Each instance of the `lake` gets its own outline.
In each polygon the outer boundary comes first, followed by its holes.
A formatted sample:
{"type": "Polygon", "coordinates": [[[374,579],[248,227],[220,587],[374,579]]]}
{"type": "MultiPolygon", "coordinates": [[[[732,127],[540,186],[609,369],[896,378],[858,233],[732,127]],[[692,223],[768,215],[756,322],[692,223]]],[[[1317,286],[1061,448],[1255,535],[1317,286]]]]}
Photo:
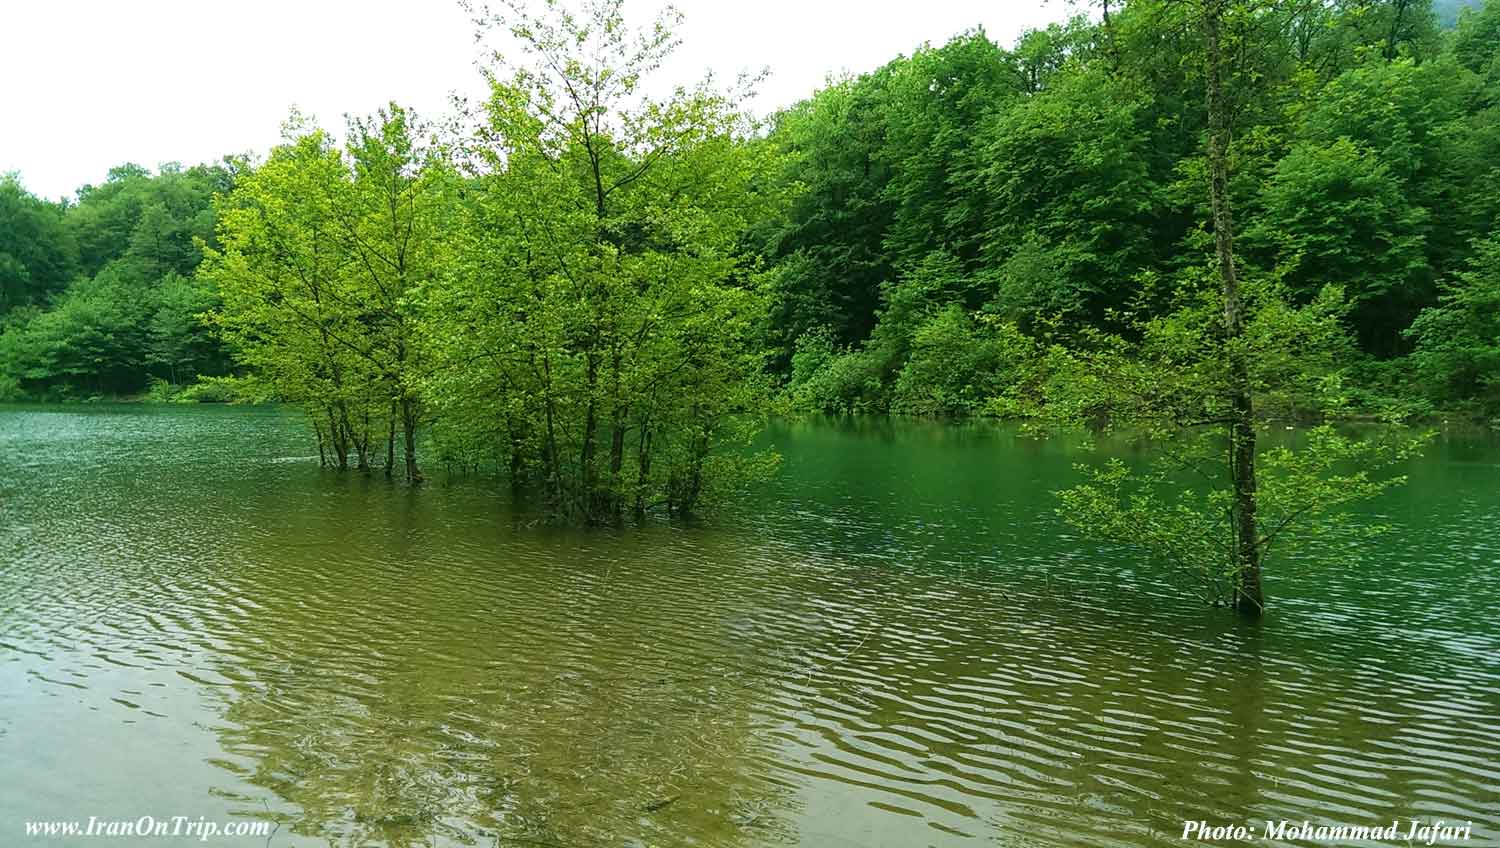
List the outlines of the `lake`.
{"type": "Polygon", "coordinates": [[[485,481],[444,479],[415,492],[374,477],[323,471],[296,414],[268,407],[0,407],[0,845],[27,845],[23,821],[139,818],[274,819],[277,831],[242,845],[811,846],[1148,846],[1178,844],[1185,819],[1262,825],[1267,818],[1355,825],[1429,817],[1472,824],[1476,846],[1500,841],[1500,442],[1486,435],[1445,434],[1405,469],[1412,481],[1367,508],[1395,530],[1374,543],[1267,566],[1273,610],[1257,624],[1202,606],[1130,556],[1072,538],[1049,492],[1073,480],[1080,449],[990,426],[869,421],[778,423],[766,437],[786,458],[777,479],[713,521],[583,531],[546,528],[485,481]]]}

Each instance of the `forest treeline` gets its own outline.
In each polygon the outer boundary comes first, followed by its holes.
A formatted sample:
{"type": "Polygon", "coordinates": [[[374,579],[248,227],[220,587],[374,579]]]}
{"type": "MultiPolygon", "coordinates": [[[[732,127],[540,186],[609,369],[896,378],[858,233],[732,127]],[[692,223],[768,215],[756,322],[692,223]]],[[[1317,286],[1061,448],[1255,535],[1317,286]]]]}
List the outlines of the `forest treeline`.
{"type": "Polygon", "coordinates": [[[223,375],[233,367],[230,355],[201,316],[218,306],[217,294],[197,276],[205,245],[215,240],[214,196],[226,194],[249,163],[241,157],[186,169],[170,163],[154,174],[138,165],[114,167],[103,184],[79,188],[75,199],[55,204],[28,194],[14,176],[0,178],[0,400],[35,399],[56,400],[125,395],[142,391],[154,380],[163,385],[187,385],[200,375],[223,375]]]}
{"type": "MultiPolygon", "coordinates": [[[[1199,33],[1183,2],[1130,0],[1026,34],[1006,48],[978,29],[829,85],[763,123],[744,112],[740,87],[704,84],[649,98],[640,83],[675,45],[673,14],[638,32],[625,26],[619,3],[592,3],[587,14],[535,19],[518,8],[479,23],[507,31],[524,49],[490,57],[487,101],[440,128],[397,106],[349,123],[342,142],[298,115],[270,155],[190,168],[122,166],[61,204],[32,197],[13,176],[0,184],[0,399],[72,399],[140,394],[176,399],[264,398],[303,404],[327,465],[397,469],[418,480],[418,430],[447,464],[494,466],[543,490],[556,510],[590,519],[649,509],[692,510],[715,486],[763,471],[772,460],[724,448],[742,444],[772,408],[952,416],[1006,415],[1038,397],[1046,351],[1140,344],[1209,285],[1214,251],[1204,139],[1209,131],[1199,33]]],[[[1285,410],[1298,408],[1297,380],[1316,372],[1346,411],[1496,415],[1500,395],[1500,4],[1389,0],[1276,0],[1239,15],[1224,83],[1239,265],[1252,296],[1319,330],[1321,371],[1283,362],[1285,410]]]]}
{"type": "MultiPolygon", "coordinates": [[[[810,408],[948,415],[982,414],[1016,380],[1034,342],[1075,344],[1093,331],[1130,334],[1140,321],[1172,312],[1177,294],[1195,285],[1212,251],[1203,141],[1207,128],[1197,31],[1182,4],[1131,2],[1095,20],[1078,19],[1026,34],[1009,50],[976,31],[827,88],[779,116],[772,138],[793,153],[790,177],[809,187],[787,215],[758,232],[757,245],[776,270],[769,342],[775,372],[788,375],[795,402],[810,408]]],[[[1246,277],[1275,281],[1292,304],[1311,304],[1327,286],[1338,287],[1352,344],[1347,354],[1349,388],[1365,405],[1495,411],[1500,400],[1497,226],[1500,204],[1500,3],[1467,10],[1453,30],[1444,30],[1426,2],[1312,1],[1262,4],[1255,31],[1242,34],[1227,91],[1232,113],[1231,164],[1239,257],[1246,277]]]]}

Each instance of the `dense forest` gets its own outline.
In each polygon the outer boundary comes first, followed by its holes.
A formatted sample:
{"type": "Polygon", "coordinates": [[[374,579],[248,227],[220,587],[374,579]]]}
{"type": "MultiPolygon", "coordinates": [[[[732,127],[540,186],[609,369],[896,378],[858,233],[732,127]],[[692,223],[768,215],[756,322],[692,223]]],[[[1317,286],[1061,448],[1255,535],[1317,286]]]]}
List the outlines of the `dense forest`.
{"type": "MultiPolygon", "coordinates": [[[[769,337],[774,371],[787,375],[795,401],[807,407],[950,415],[983,414],[1011,382],[1026,339],[1076,340],[1092,331],[1116,332],[1172,309],[1174,296],[1192,284],[1212,249],[1205,191],[1203,79],[1193,57],[1198,35],[1173,4],[1130,3],[1097,21],[1079,19],[1025,35],[1008,51],[976,31],[832,86],[779,116],[771,137],[795,153],[790,177],[809,187],[787,215],[758,232],[757,246],[776,270],[769,337]]],[[[1349,387],[1369,405],[1496,409],[1495,228],[1500,208],[1500,77],[1495,63],[1500,11],[1492,1],[1445,32],[1424,4],[1405,2],[1276,3],[1244,37],[1231,85],[1233,194],[1241,226],[1238,241],[1247,276],[1271,281],[1295,304],[1311,303],[1327,286],[1337,286],[1353,348],[1347,355],[1349,387]]]]}
{"type": "Polygon", "coordinates": [[[1500,407],[1500,4],[1421,0],[1264,0],[1230,3],[1133,0],[1103,5],[1002,46],[978,29],[827,86],[763,122],[742,107],[754,79],[648,97],[640,83],[674,47],[675,13],[633,32],[617,2],[591,4],[586,15],[532,18],[520,7],[477,23],[511,35],[523,49],[487,57],[488,101],[439,127],[398,106],[349,123],[341,141],[297,114],[270,155],[188,168],[123,166],[59,204],[32,197],[13,176],[0,184],[0,399],[62,400],[139,395],[162,400],[281,400],[306,407],[325,464],[420,476],[418,432],[449,466],[490,467],[537,487],[556,511],[589,520],[658,508],[687,512],[718,488],[765,471],[775,460],[738,451],[767,412],[790,409],[944,416],[1121,417],[1121,385],[1176,415],[1211,394],[1184,368],[1217,343],[1212,138],[1223,139],[1224,209],[1234,208],[1233,263],[1246,300],[1246,391],[1260,393],[1256,416],[1496,416],[1500,407]],[[1222,5],[1223,28],[1205,54],[1202,10],[1222,5]]]}
{"type": "Polygon", "coordinates": [[[219,303],[214,291],[196,274],[205,248],[215,237],[214,197],[228,192],[247,162],[228,158],[221,164],[187,168],[164,164],[156,175],[134,164],[113,168],[101,186],[84,186],[70,202],[51,203],[29,195],[14,177],[0,178],[0,399],[65,399],[136,393],[154,383],[185,386],[201,375],[222,375],[233,367],[229,355],[202,317],[219,303]]]}

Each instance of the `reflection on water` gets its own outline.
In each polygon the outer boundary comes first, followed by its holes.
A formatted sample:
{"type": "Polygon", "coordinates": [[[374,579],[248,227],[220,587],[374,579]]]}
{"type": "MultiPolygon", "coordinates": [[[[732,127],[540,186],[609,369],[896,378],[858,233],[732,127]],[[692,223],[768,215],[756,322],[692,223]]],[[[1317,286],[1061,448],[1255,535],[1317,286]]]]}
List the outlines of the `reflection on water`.
{"type": "Polygon", "coordinates": [[[20,843],[23,820],[163,816],[275,818],[273,845],[1135,846],[1176,844],[1183,821],[1364,823],[1423,816],[1474,823],[1477,845],[1500,837],[1500,629],[1491,608],[1500,591],[1499,445],[1476,438],[1448,438],[1409,469],[1413,483],[1373,507],[1397,532],[1359,559],[1344,550],[1280,568],[1275,613],[1257,627],[1192,605],[1129,560],[1066,537],[1046,492],[1067,482],[1074,453],[991,429],[880,423],[791,425],[772,433],[786,472],[752,504],[707,526],[560,532],[536,527],[479,483],[438,484],[418,492],[319,471],[293,418],[273,410],[112,408],[69,410],[0,409],[0,844],[20,843]]]}

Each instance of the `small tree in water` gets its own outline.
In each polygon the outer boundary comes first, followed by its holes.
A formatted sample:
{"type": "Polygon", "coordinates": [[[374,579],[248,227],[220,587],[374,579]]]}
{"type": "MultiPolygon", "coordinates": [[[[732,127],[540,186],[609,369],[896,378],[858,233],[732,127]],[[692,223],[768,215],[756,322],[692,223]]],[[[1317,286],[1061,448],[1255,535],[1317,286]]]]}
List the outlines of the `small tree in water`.
{"type": "Polygon", "coordinates": [[[1103,539],[1138,546],[1199,577],[1206,598],[1257,616],[1265,609],[1262,569],[1268,551],[1318,536],[1336,526],[1340,508],[1375,495],[1402,479],[1372,475],[1418,449],[1420,438],[1353,439],[1325,424],[1311,432],[1303,446],[1264,448],[1257,436],[1257,402],[1279,399],[1325,419],[1339,406],[1337,362],[1348,352],[1340,322],[1342,294],[1331,288],[1302,309],[1288,306],[1274,279],[1245,284],[1236,263],[1229,177],[1231,60],[1236,44],[1226,45],[1226,28],[1256,20],[1266,4],[1233,0],[1195,0],[1162,5],[1197,26],[1202,37],[1202,67],[1207,115],[1207,173],[1214,239],[1213,280],[1190,275],[1178,292],[1179,308],[1166,316],[1141,323],[1122,317],[1129,336],[1087,332],[1079,346],[1053,348],[1033,380],[1000,402],[1001,411],[1030,413],[1049,420],[1132,427],[1149,440],[1166,443],[1163,458],[1141,473],[1118,461],[1091,471],[1088,482],[1061,493],[1063,517],[1079,529],[1103,539]],[[1168,500],[1163,490],[1181,482],[1186,474],[1206,482],[1168,500]]]}
{"type": "Polygon", "coordinates": [[[1137,439],[1148,448],[1148,461],[1136,466],[1119,459],[1083,468],[1085,482],[1059,493],[1061,517],[1088,536],[1141,549],[1188,580],[1205,601],[1258,615],[1267,603],[1260,572],[1272,553],[1284,559],[1294,551],[1384,529],[1350,522],[1345,507],[1373,497],[1405,479],[1386,471],[1418,450],[1423,439],[1392,423],[1368,428],[1361,436],[1343,432],[1326,422],[1344,405],[1339,363],[1351,350],[1341,319],[1345,307],[1338,289],[1329,288],[1309,307],[1289,307],[1274,281],[1258,280],[1247,286],[1243,334],[1231,343],[1223,328],[1220,297],[1205,273],[1178,294],[1179,308],[1167,316],[1133,325],[1131,337],[1097,333],[1067,347],[1056,345],[1037,360],[1030,381],[996,404],[999,412],[1030,417],[1033,426],[1055,428],[1084,426],[1137,439]],[[1237,446],[1235,388],[1226,366],[1231,355],[1242,356],[1258,419],[1251,421],[1255,486],[1249,493],[1252,536],[1248,532],[1238,474],[1246,460],[1237,446]],[[1312,418],[1324,422],[1301,432],[1277,426],[1280,438],[1267,438],[1268,421],[1312,418]]]}

